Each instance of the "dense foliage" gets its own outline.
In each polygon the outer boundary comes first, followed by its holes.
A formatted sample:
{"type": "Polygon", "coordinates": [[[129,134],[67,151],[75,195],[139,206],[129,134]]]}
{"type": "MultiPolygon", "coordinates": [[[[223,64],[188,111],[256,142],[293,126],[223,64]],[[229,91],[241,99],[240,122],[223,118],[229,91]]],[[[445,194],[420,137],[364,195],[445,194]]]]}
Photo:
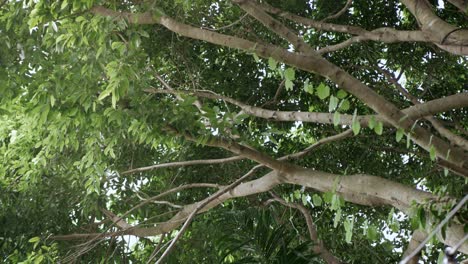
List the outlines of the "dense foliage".
{"type": "MultiPolygon", "coordinates": [[[[395,263],[415,248],[408,245],[416,232],[427,236],[467,192],[468,162],[468,19],[464,2],[411,0],[393,1],[298,1],[183,0],[163,1],[40,0],[36,1],[2,1],[0,13],[0,156],[0,261],[7,263],[54,263],[59,261],[78,263],[135,263],[156,261],[169,248],[166,263],[395,263]],[[254,168],[239,184],[227,187],[254,168]],[[439,20],[427,24],[432,15],[439,20]]],[[[467,232],[467,206],[460,210],[422,252],[421,262],[432,263],[442,260],[444,246],[456,244],[467,232]]],[[[459,252],[468,253],[466,243],[459,252]]]]}

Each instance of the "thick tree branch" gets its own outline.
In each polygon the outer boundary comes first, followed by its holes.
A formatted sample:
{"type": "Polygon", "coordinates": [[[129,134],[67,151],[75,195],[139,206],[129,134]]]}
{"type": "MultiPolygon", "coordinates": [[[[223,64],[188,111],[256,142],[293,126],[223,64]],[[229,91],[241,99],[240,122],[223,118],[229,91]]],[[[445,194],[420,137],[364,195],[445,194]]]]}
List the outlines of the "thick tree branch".
{"type": "Polygon", "coordinates": [[[260,7],[269,13],[277,15],[300,24],[305,25],[320,30],[345,33],[357,36],[352,38],[351,38],[344,42],[320,49],[320,53],[325,53],[335,51],[347,47],[352,44],[363,41],[375,41],[387,43],[404,42],[430,42],[435,44],[440,48],[451,53],[458,55],[468,55],[468,47],[465,45],[460,45],[450,40],[452,39],[441,41],[442,39],[438,36],[427,31],[410,31],[396,30],[392,28],[380,28],[369,31],[360,27],[326,23],[322,21],[317,21],[292,14],[271,6],[263,2],[260,7]]]}
{"type": "MultiPolygon", "coordinates": [[[[439,133],[439,134],[448,139],[451,143],[459,146],[465,149],[465,151],[468,151],[468,140],[464,139],[464,138],[453,133],[448,129],[443,126],[443,124],[433,117],[428,115],[424,118],[429,121],[432,125],[439,133]]],[[[422,104],[419,99],[408,92],[396,79],[393,74],[386,70],[378,68],[389,80],[400,92],[406,98],[415,105],[420,105],[422,104]]],[[[462,96],[459,98],[449,98],[454,100],[461,99],[460,103],[466,102],[468,105],[468,93],[461,93],[461,95],[465,94],[467,96],[462,96]]],[[[444,98],[440,98],[439,100],[444,98]]]]}
{"type": "MultiPolygon", "coordinates": [[[[304,186],[322,192],[332,191],[336,189],[336,192],[344,197],[344,199],[352,203],[370,206],[378,206],[389,205],[401,210],[409,215],[411,212],[411,204],[414,202],[420,204],[424,203],[430,200],[437,199],[437,197],[427,192],[421,191],[402,184],[378,177],[364,174],[348,175],[344,176],[308,169],[302,169],[288,175],[273,171],[260,178],[247,182],[242,183],[228,192],[223,194],[215,200],[209,203],[202,209],[198,212],[204,212],[220,204],[229,199],[243,197],[268,191],[282,183],[286,183],[304,186]]],[[[189,205],[186,205],[181,211],[168,221],[160,224],[154,227],[143,228],[137,227],[129,229],[122,233],[112,233],[104,234],[105,237],[125,234],[144,237],[157,235],[171,231],[181,225],[191,213],[201,202],[189,205]]],[[[448,245],[454,245],[463,238],[463,225],[453,223],[447,228],[446,235],[446,239],[441,241],[448,245]]],[[[72,235],[57,236],[53,239],[69,240],[78,239],[88,239],[100,234],[70,234],[72,235]]],[[[460,251],[464,253],[468,253],[468,245],[463,245],[460,251]]]]}
{"type": "Polygon", "coordinates": [[[400,0],[401,3],[403,3],[419,22],[422,30],[429,33],[434,36],[438,39],[435,43],[443,45],[464,46],[468,46],[468,29],[460,29],[455,27],[444,21],[436,15],[433,11],[431,6],[428,1],[424,0],[400,0]]]}

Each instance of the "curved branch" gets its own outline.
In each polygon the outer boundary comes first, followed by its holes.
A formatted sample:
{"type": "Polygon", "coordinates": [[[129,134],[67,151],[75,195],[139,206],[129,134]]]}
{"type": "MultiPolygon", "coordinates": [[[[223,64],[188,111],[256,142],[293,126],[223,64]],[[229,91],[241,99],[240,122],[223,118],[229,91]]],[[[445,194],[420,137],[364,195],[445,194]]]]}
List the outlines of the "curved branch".
{"type": "MultiPolygon", "coordinates": [[[[204,145],[215,147],[219,147],[227,150],[240,156],[250,159],[259,163],[264,166],[283,172],[287,173],[294,170],[296,167],[295,165],[282,161],[273,159],[273,158],[258,151],[250,147],[242,145],[234,141],[229,139],[225,139],[213,136],[210,136],[208,141],[204,145]]],[[[189,133],[183,132],[169,126],[168,130],[178,135],[182,136],[186,139],[190,141],[197,142],[197,139],[191,136],[189,133]]]]}
{"type": "Polygon", "coordinates": [[[352,0],[347,0],[347,1],[344,7],[336,13],[333,15],[331,15],[322,20],[322,22],[325,22],[327,20],[331,20],[339,17],[345,13],[351,6],[352,2],[352,0]]]}
{"type": "MultiPolygon", "coordinates": [[[[375,176],[363,174],[349,175],[344,176],[308,169],[299,169],[287,175],[277,171],[273,171],[257,179],[242,183],[228,192],[222,195],[209,203],[198,212],[204,212],[220,204],[229,199],[243,197],[268,191],[280,184],[286,183],[304,186],[320,192],[324,192],[336,190],[338,194],[342,195],[344,199],[352,203],[370,206],[382,206],[387,205],[392,206],[408,214],[411,214],[411,204],[416,203],[420,204],[436,198],[437,197],[427,192],[421,191],[399,183],[375,176]]],[[[160,224],[154,227],[136,227],[117,233],[109,233],[103,235],[105,236],[126,235],[132,235],[144,237],[149,236],[153,236],[169,232],[180,226],[203,200],[193,204],[187,205],[172,218],[168,221],[160,224]]],[[[445,238],[443,242],[448,245],[456,245],[463,237],[463,226],[453,222],[447,229],[445,238]]],[[[57,236],[53,239],[59,239],[66,240],[91,238],[97,234],[70,234],[72,235],[57,236]]],[[[459,252],[468,253],[468,245],[466,244],[461,247],[459,252]]]]}
{"type": "MultiPolygon", "coordinates": [[[[439,134],[448,139],[451,143],[459,146],[463,148],[468,152],[468,140],[464,139],[464,138],[453,133],[448,129],[444,127],[444,125],[431,115],[424,116],[439,133],[439,134]]],[[[378,68],[401,93],[410,101],[416,106],[423,105],[418,98],[409,93],[396,79],[393,74],[386,70],[378,68]]],[[[460,93],[461,95],[465,94],[466,96],[455,97],[451,97],[449,101],[443,100],[445,98],[440,98],[431,102],[431,106],[440,106],[446,103],[455,104],[468,104],[468,93],[460,93]]],[[[427,107],[420,107],[417,111],[425,111],[421,109],[427,109],[427,107]]]]}
{"type": "Polygon", "coordinates": [[[263,9],[259,8],[257,4],[253,1],[239,0],[231,0],[238,4],[242,9],[262,23],[265,26],[278,35],[289,41],[296,49],[302,52],[307,53],[315,53],[316,51],[306,43],[305,43],[303,39],[290,29],[285,26],[281,23],[265,13],[263,9]]]}
{"type": "Polygon", "coordinates": [[[408,9],[418,21],[421,25],[422,30],[428,32],[439,39],[435,43],[443,45],[468,46],[468,29],[460,29],[446,22],[437,16],[433,11],[431,6],[428,1],[424,0],[400,0],[401,3],[405,5],[408,9]]]}

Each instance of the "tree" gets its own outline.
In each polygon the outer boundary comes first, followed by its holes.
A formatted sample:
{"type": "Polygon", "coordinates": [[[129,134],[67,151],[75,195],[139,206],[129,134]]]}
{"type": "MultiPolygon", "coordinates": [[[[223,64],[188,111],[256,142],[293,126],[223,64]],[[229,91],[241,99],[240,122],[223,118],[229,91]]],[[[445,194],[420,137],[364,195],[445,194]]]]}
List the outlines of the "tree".
{"type": "MultiPolygon", "coordinates": [[[[415,0],[387,1],[340,1],[340,5],[326,1],[257,1],[251,0],[197,1],[48,1],[4,1],[1,7],[1,93],[0,152],[5,159],[0,168],[1,257],[4,262],[132,262],[209,263],[393,263],[412,253],[434,228],[442,227],[426,249],[410,261],[435,261],[444,255],[442,247],[459,245],[466,233],[466,208],[450,211],[464,197],[468,172],[468,92],[466,71],[468,50],[467,6],[464,1],[450,0],[446,2],[415,0]]],[[[460,254],[468,254],[466,242],[459,247],[460,254]]]]}

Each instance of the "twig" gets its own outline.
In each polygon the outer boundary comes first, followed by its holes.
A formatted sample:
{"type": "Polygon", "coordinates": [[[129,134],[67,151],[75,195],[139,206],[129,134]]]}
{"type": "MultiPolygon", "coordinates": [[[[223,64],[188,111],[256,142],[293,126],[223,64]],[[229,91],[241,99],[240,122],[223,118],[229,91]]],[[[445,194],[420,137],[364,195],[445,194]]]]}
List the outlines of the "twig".
{"type": "Polygon", "coordinates": [[[325,21],[337,18],[347,11],[350,7],[352,3],[352,0],[348,0],[344,7],[335,14],[333,15],[331,15],[322,20],[321,21],[321,22],[325,22],[325,21]]]}
{"type": "Polygon", "coordinates": [[[161,248],[163,243],[163,241],[167,233],[163,233],[161,236],[159,241],[153,252],[151,253],[150,257],[147,262],[147,264],[152,263],[150,262],[154,259],[161,248]]]}
{"type": "Polygon", "coordinates": [[[286,80],[282,80],[279,85],[273,98],[273,99],[270,100],[264,103],[261,107],[265,107],[266,106],[274,103],[278,101],[278,98],[282,91],[284,87],[285,81],[286,80]]]}
{"type": "Polygon", "coordinates": [[[212,31],[218,31],[226,29],[231,27],[239,23],[249,15],[247,13],[245,14],[237,20],[232,23],[228,25],[217,28],[211,28],[205,27],[201,27],[202,29],[206,29],[212,31]]]}
{"type": "Polygon", "coordinates": [[[244,159],[244,157],[238,156],[233,156],[233,157],[218,159],[196,160],[186,161],[174,162],[159,164],[143,167],[133,169],[122,172],[121,175],[131,174],[133,173],[151,170],[163,168],[174,167],[188,166],[192,165],[209,164],[218,164],[231,162],[240,160],[244,159]]]}
{"type": "Polygon", "coordinates": [[[340,140],[350,136],[354,133],[352,129],[349,129],[345,131],[333,136],[328,137],[321,139],[305,149],[300,152],[299,152],[285,156],[279,159],[279,160],[283,160],[296,159],[301,158],[306,155],[311,151],[316,148],[324,144],[334,141],[340,140]]]}

